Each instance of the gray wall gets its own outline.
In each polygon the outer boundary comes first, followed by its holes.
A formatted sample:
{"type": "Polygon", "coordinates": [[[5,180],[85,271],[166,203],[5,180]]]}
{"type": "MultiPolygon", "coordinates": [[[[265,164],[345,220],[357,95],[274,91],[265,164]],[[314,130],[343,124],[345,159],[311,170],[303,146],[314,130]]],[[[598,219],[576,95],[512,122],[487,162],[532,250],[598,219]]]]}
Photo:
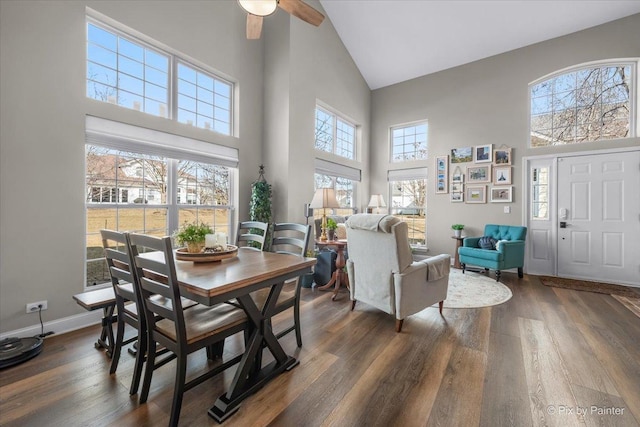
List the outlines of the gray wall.
{"type": "Polygon", "coordinates": [[[0,303],[0,333],[38,324],[37,315],[25,313],[25,304],[47,299],[49,308],[42,316],[46,322],[85,312],[72,301],[72,295],[83,291],[85,236],[84,182],[84,127],[87,114],[239,148],[240,157],[239,177],[236,188],[239,198],[237,218],[248,218],[249,190],[262,162],[273,163],[266,176],[275,183],[276,209],[280,218],[302,219],[302,206],[311,199],[313,190],[313,163],[307,159],[291,167],[302,151],[309,158],[314,143],[307,141],[292,154],[289,145],[303,143],[290,136],[308,125],[312,139],[314,96],[327,99],[368,125],[370,92],[327,20],[312,52],[302,52],[299,44],[291,54],[291,44],[278,45],[292,34],[302,42],[314,40],[316,28],[306,24],[280,11],[273,16],[274,25],[265,25],[264,32],[273,32],[257,42],[245,39],[246,16],[235,1],[1,1],[0,6],[0,303]],[[89,99],[85,95],[85,10],[87,6],[233,79],[239,95],[237,107],[237,137],[228,137],[89,99]],[[311,94],[299,85],[311,84],[317,76],[297,77],[295,86],[290,75],[315,55],[332,56],[348,76],[330,74],[311,94]],[[303,100],[306,112],[290,112],[290,103],[303,100]],[[347,80],[355,89],[341,87],[347,80]],[[288,185],[290,176],[295,176],[295,185],[288,185]],[[342,96],[332,99],[339,89],[342,96]],[[270,141],[264,154],[265,139],[270,141]]]}
{"type": "Polygon", "coordinates": [[[429,162],[421,164],[429,166],[427,202],[427,242],[430,254],[447,253],[453,254],[455,243],[450,237],[453,233],[449,226],[455,223],[466,224],[465,234],[481,236],[486,223],[523,224],[523,190],[521,159],[526,156],[633,146],[640,144],[640,138],[557,147],[532,149],[528,148],[528,84],[536,79],[563,68],[586,62],[614,58],[640,57],[640,13],[620,20],[489,58],[373,91],[372,106],[371,192],[388,194],[386,171],[399,165],[389,163],[389,128],[397,124],[428,119],[429,162]],[[512,147],[514,158],[513,164],[514,200],[510,214],[503,214],[504,203],[471,204],[449,203],[449,194],[435,194],[434,156],[449,154],[452,148],[478,145],[493,144],[494,148],[504,145],[512,147]]]}

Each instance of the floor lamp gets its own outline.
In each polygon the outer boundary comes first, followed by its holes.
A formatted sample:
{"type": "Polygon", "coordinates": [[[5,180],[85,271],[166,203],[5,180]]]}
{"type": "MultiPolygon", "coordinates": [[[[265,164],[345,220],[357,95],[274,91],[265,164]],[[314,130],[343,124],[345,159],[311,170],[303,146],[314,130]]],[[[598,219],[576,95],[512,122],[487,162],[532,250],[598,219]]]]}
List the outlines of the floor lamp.
{"type": "Polygon", "coordinates": [[[379,213],[379,208],[382,207],[386,207],[386,204],[383,198],[382,194],[375,194],[373,195],[372,195],[368,205],[369,208],[372,208],[372,213],[379,213]],[[376,209],[375,212],[373,209],[376,209]]]}
{"type": "Polygon", "coordinates": [[[309,207],[315,209],[322,209],[323,213],[322,220],[322,230],[320,238],[321,242],[327,241],[326,230],[326,208],[338,208],[340,207],[338,203],[336,197],[334,188],[320,188],[317,189],[311,202],[309,207]]]}

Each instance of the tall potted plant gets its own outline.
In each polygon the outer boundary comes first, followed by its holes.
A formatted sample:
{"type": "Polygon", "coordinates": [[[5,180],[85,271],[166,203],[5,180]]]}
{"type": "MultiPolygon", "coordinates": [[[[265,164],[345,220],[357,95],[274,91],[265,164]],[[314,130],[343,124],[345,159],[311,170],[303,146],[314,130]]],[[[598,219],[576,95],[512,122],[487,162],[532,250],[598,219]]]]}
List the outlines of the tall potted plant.
{"type": "Polygon", "coordinates": [[[270,250],[270,241],[272,214],[271,206],[272,188],[270,184],[266,180],[264,176],[264,165],[260,165],[259,172],[259,179],[253,183],[251,187],[250,212],[249,211],[250,220],[264,222],[270,225],[266,233],[265,240],[264,250],[270,250]]]}

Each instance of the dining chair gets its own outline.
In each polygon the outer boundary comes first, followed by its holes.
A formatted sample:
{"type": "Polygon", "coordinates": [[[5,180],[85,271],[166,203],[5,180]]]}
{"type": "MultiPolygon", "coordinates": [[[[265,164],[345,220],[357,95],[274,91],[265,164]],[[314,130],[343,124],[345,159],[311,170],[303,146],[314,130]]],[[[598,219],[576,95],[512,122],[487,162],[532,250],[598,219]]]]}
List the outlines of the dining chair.
{"type": "Polygon", "coordinates": [[[170,236],[162,238],[139,234],[130,234],[130,241],[135,267],[139,281],[147,324],[148,356],[140,399],[140,403],[145,403],[148,397],[153,370],[161,365],[155,363],[155,353],[158,343],[176,355],[177,365],[170,421],[171,426],[177,425],[181,409],[184,392],[220,373],[240,360],[242,355],[237,356],[188,381],[186,377],[187,358],[189,354],[206,347],[208,355],[215,348],[221,358],[225,338],[248,329],[247,316],[243,310],[228,304],[220,304],[210,307],[200,304],[184,310],[182,306],[170,236]],[[136,252],[142,249],[162,252],[162,262],[147,258],[136,252]],[[161,295],[168,300],[170,304],[158,303],[153,295],[161,295]]]}
{"type": "MultiPolygon", "coordinates": [[[[307,249],[312,230],[311,225],[306,225],[294,223],[275,223],[273,230],[273,235],[271,245],[271,252],[304,257],[307,249]]],[[[302,348],[302,342],[300,322],[300,303],[301,281],[299,277],[286,282],[277,300],[276,304],[275,313],[280,313],[290,308],[293,308],[293,325],[275,334],[278,339],[295,329],[296,335],[297,346],[302,348]]],[[[263,289],[250,294],[258,307],[262,307],[266,301],[269,294],[269,289],[263,289]]]]}
{"type": "Polygon", "coordinates": [[[249,247],[258,250],[263,251],[267,237],[269,224],[267,223],[256,221],[246,221],[244,222],[239,222],[238,226],[236,242],[238,247],[243,246],[249,247]]]}
{"type": "Polygon", "coordinates": [[[117,369],[123,346],[137,340],[138,346],[130,390],[131,395],[136,393],[139,386],[146,349],[146,326],[144,318],[144,313],[140,313],[138,301],[140,301],[136,292],[135,285],[136,281],[135,270],[131,268],[126,233],[104,229],[100,230],[104,252],[115,296],[117,313],[117,328],[110,368],[110,374],[114,374],[117,369]],[[126,323],[137,330],[137,335],[127,340],[123,340],[126,323]]]}

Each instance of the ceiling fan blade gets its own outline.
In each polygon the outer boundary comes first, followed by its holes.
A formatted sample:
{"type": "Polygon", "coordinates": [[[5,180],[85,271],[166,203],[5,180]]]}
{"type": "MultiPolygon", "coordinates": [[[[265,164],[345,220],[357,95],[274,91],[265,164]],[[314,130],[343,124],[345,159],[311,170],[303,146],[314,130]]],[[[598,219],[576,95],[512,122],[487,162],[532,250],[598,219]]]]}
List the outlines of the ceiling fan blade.
{"type": "Polygon", "coordinates": [[[254,15],[247,12],[247,16],[246,35],[247,39],[259,39],[261,35],[262,26],[263,22],[263,17],[254,15]]]}
{"type": "Polygon", "coordinates": [[[308,5],[301,0],[278,0],[278,6],[292,15],[306,22],[315,26],[319,26],[324,20],[324,15],[312,7],[308,5]]]}

